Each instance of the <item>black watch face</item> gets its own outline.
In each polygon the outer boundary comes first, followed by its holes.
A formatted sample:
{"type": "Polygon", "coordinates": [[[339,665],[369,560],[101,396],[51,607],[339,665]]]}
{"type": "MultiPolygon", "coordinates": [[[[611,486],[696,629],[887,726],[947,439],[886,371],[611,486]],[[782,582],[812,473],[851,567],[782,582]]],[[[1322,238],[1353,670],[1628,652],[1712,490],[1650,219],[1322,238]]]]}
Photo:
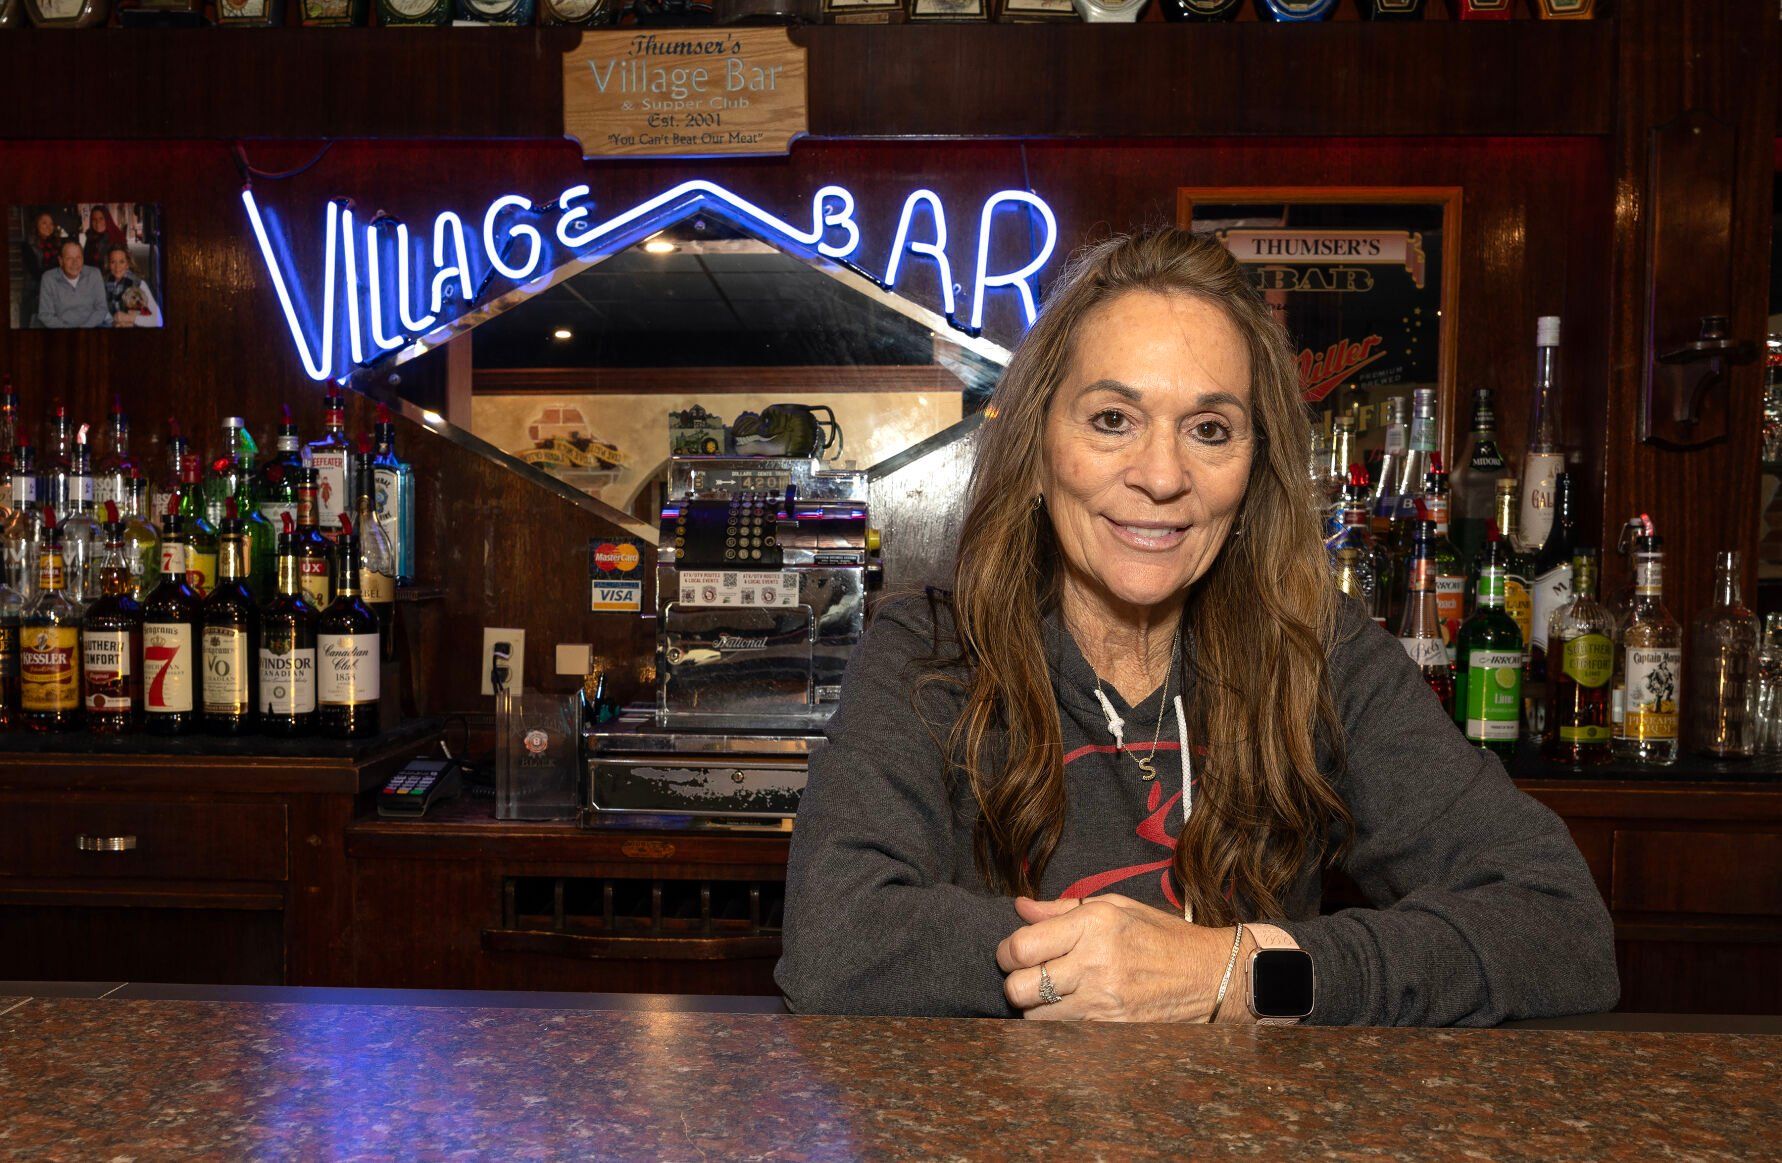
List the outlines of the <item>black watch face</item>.
{"type": "Polygon", "coordinates": [[[1312,958],[1303,950],[1273,949],[1256,951],[1252,964],[1252,1005],[1256,1016],[1266,1018],[1303,1018],[1311,1013],[1315,995],[1315,979],[1312,958]]]}

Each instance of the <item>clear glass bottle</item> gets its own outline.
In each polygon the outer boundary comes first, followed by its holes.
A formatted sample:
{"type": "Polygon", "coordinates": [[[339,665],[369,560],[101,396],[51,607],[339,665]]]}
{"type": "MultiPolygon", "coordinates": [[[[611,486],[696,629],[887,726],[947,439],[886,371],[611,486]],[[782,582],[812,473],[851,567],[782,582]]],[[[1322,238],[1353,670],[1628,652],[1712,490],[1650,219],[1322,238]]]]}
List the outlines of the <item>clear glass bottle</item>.
{"type": "Polygon", "coordinates": [[[151,481],[149,498],[152,515],[158,521],[168,515],[177,504],[181,493],[181,473],[189,443],[182,433],[178,421],[170,418],[163,467],[151,481]]]}
{"type": "Polygon", "coordinates": [[[1402,478],[1408,445],[1407,418],[1407,398],[1400,396],[1386,398],[1383,405],[1383,451],[1377,470],[1374,475],[1375,489],[1371,499],[1373,510],[1373,530],[1377,541],[1390,533],[1392,524],[1398,515],[1399,505],[1398,484],[1402,478]]]}
{"type": "Polygon", "coordinates": [[[1454,714],[1454,674],[1442,643],[1437,604],[1434,524],[1420,515],[1413,525],[1413,545],[1407,580],[1407,599],[1400,623],[1398,636],[1401,644],[1439,699],[1445,714],[1454,714]]]}
{"type": "Polygon", "coordinates": [[[374,429],[376,446],[371,468],[373,479],[373,494],[377,516],[389,538],[396,568],[395,576],[398,586],[412,586],[415,575],[415,484],[412,466],[398,455],[395,446],[395,425],[389,410],[380,404],[374,429]]]}
{"type": "Polygon", "coordinates": [[[1522,500],[1520,520],[1524,551],[1534,551],[1545,544],[1554,517],[1558,476],[1565,471],[1565,456],[1561,445],[1559,363],[1560,318],[1556,316],[1543,316],[1537,322],[1536,363],[1527,446],[1522,473],[1522,500]]]}
{"type": "Polygon", "coordinates": [[[1414,500],[1423,497],[1429,471],[1434,465],[1438,447],[1436,408],[1436,390],[1432,388],[1418,388],[1413,390],[1411,418],[1403,467],[1395,488],[1400,498],[1398,519],[1413,520],[1414,500]]]}
{"type": "Polygon", "coordinates": [[[1349,482],[1344,486],[1341,519],[1337,530],[1325,543],[1338,575],[1338,587],[1362,600],[1370,617],[1383,628],[1386,624],[1385,589],[1390,579],[1390,563],[1373,542],[1368,513],[1368,481],[1365,469],[1359,464],[1352,464],[1349,471],[1349,482]],[[1345,582],[1342,554],[1352,550],[1357,555],[1345,582]]]}
{"type": "Polygon", "coordinates": [[[12,511],[4,529],[5,559],[10,582],[28,604],[36,597],[42,532],[38,503],[38,477],[35,470],[34,449],[22,433],[13,452],[15,468],[12,478],[12,511]]]}
{"type": "Polygon", "coordinates": [[[1691,745],[1700,753],[1716,759],[1748,758],[1756,752],[1757,658],[1760,632],[1756,615],[1741,601],[1741,555],[1736,551],[1722,551],[1715,556],[1715,602],[1698,616],[1692,625],[1690,679],[1686,689],[1691,745]]]}
{"type": "Polygon", "coordinates": [[[1477,607],[1457,634],[1457,658],[1454,718],[1469,741],[1508,760],[1513,756],[1521,720],[1522,642],[1515,622],[1504,610],[1506,546],[1493,528],[1482,552],[1477,607]]]}
{"type": "Polygon", "coordinates": [[[1601,554],[1593,547],[1579,547],[1573,554],[1572,600],[1553,613],[1549,626],[1547,737],[1542,756],[1552,761],[1576,767],[1606,763],[1611,757],[1610,687],[1614,668],[1614,623],[1607,609],[1596,600],[1601,554]]]}
{"type": "Polygon", "coordinates": [[[60,516],[68,513],[73,477],[74,428],[65,405],[58,400],[51,416],[46,423],[45,442],[39,461],[40,482],[38,492],[39,504],[54,511],[60,516]]]}
{"type": "Polygon", "coordinates": [[[1612,701],[1620,705],[1619,715],[1611,708],[1614,731],[1614,753],[1618,759],[1658,765],[1674,764],[1678,751],[1682,629],[1662,601],[1663,558],[1662,540],[1649,526],[1634,542],[1635,587],[1632,602],[1617,634],[1615,675],[1612,701]]]}
{"type": "Polygon", "coordinates": [[[1496,484],[1510,475],[1510,470],[1499,446],[1493,390],[1479,387],[1475,390],[1468,438],[1452,474],[1454,541],[1464,560],[1470,561],[1477,555],[1485,540],[1486,524],[1496,516],[1496,484]]]}
{"type": "Polygon", "coordinates": [[[1762,755],[1782,755],[1782,612],[1765,615],[1763,643],[1758,656],[1757,676],[1756,751],[1762,755]]]}
{"type": "Polygon", "coordinates": [[[1766,375],[1761,436],[1761,459],[1767,471],[1782,474],[1782,336],[1772,334],[1768,337],[1766,347],[1766,375]]]}
{"type": "Polygon", "coordinates": [[[129,498],[124,510],[123,525],[127,564],[131,581],[131,595],[140,603],[159,583],[161,573],[160,528],[147,509],[148,483],[143,477],[132,477],[128,483],[129,498]]]}
{"type": "Polygon", "coordinates": [[[135,462],[129,450],[130,424],[119,398],[114,398],[110,419],[108,447],[94,463],[94,504],[97,511],[102,511],[106,500],[115,502],[121,512],[129,509],[129,481],[137,475],[135,462]]]}
{"type": "Polygon", "coordinates": [[[104,531],[93,515],[89,448],[85,441],[86,429],[83,424],[73,455],[69,494],[69,510],[61,525],[64,558],[66,569],[66,591],[70,599],[83,607],[99,596],[98,562],[104,545],[104,531]]]}

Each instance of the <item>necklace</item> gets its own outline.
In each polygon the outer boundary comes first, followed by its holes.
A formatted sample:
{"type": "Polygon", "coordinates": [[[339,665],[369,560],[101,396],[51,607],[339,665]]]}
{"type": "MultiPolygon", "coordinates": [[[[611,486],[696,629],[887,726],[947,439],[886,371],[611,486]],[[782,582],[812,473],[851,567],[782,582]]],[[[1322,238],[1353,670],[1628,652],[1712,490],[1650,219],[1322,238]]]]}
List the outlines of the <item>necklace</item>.
{"type": "MultiPolygon", "coordinates": [[[[1142,773],[1141,778],[1148,782],[1157,778],[1153,762],[1153,756],[1161,734],[1161,726],[1167,706],[1181,637],[1182,624],[1179,620],[1174,634],[1152,742],[1150,749],[1142,758],[1129,750],[1125,752],[1131,756],[1142,773]]],[[[1099,675],[1092,667],[1092,671],[1095,675],[1097,695],[1104,707],[1111,707],[1106,698],[1099,675]]]]}

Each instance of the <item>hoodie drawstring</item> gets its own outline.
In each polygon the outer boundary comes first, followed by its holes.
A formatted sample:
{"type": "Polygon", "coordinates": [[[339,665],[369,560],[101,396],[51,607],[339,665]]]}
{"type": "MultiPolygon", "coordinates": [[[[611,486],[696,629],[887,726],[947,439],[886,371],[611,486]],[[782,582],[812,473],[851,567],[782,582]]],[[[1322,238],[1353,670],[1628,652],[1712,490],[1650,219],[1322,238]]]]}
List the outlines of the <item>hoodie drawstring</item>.
{"type": "MultiPolygon", "coordinates": [[[[1182,830],[1178,837],[1185,837],[1192,808],[1193,770],[1185,715],[1181,695],[1174,697],[1174,712],[1178,730],[1179,760],[1182,782],[1182,830]]],[[[1191,924],[1193,920],[1192,905],[1184,891],[1184,919],[1191,924]]]]}

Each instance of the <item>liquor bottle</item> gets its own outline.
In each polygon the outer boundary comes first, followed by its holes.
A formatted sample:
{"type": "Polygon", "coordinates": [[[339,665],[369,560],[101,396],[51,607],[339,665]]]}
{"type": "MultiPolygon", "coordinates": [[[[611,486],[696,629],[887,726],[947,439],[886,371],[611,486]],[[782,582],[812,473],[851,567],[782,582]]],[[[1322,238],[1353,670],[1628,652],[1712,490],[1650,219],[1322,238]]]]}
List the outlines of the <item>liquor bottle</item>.
{"type": "MultiPolygon", "coordinates": [[[[201,599],[209,594],[216,581],[217,535],[215,526],[209,521],[204,503],[200,459],[196,453],[186,452],[181,459],[181,483],[178,509],[185,541],[185,569],[187,582],[201,599]]],[[[163,555],[163,570],[167,566],[163,555]]]]}
{"type": "Polygon", "coordinates": [[[148,482],[143,477],[132,477],[128,483],[128,497],[123,520],[123,531],[126,560],[130,578],[132,598],[141,603],[159,583],[161,574],[160,529],[150,516],[147,508],[148,482]]]}
{"type": "Polygon", "coordinates": [[[0,458],[9,472],[13,467],[11,459],[12,451],[18,443],[19,427],[19,400],[10,375],[0,375],[0,458]]]}
{"type": "Polygon", "coordinates": [[[1436,391],[1432,388],[1420,388],[1413,391],[1412,416],[1400,479],[1396,483],[1400,511],[1396,516],[1402,520],[1410,520],[1418,499],[1423,496],[1429,471],[1433,466],[1438,447],[1436,421],[1436,391]]]}
{"type": "Polygon", "coordinates": [[[1634,540],[1634,599],[1618,629],[1612,703],[1620,703],[1619,715],[1610,707],[1614,731],[1614,752],[1617,758],[1659,765],[1675,763],[1678,751],[1678,686],[1681,676],[1681,628],[1662,601],[1663,539],[1653,532],[1648,520],[1643,533],[1634,540]]]}
{"type": "Polygon", "coordinates": [[[25,603],[22,593],[4,576],[0,576],[0,730],[15,728],[21,724],[19,639],[20,627],[25,603]]]}
{"type": "Polygon", "coordinates": [[[43,456],[39,459],[41,480],[38,492],[40,505],[59,514],[67,513],[73,466],[74,429],[64,404],[58,400],[47,423],[43,456]]]}
{"type": "Polygon", "coordinates": [[[395,425],[387,408],[380,405],[375,426],[376,448],[371,470],[374,480],[374,496],[376,512],[391,543],[396,569],[396,583],[401,586],[412,586],[415,575],[415,528],[414,517],[415,487],[412,467],[398,456],[395,449],[395,425]]]}
{"type": "Polygon", "coordinates": [[[86,426],[82,425],[73,453],[69,492],[69,509],[61,527],[66,576],[65,591],[70,599],[83,608],[98,596],[97,562],[104,544],[104,532],[92,513],[92,496],[90,466],[90,450],[86,442],[86,426]]]}
{"type": "Polygon", "coordinates": [[[1398,639],[1441,702],[1444,712],[1451,716],[1454,712],[1454,683],[1453,668],[1442,645],[1435,587],[1434,524],[1419,513],[1413,524],[1413,547],[1409,565],[1407,599],[1399,627],[1398,639]]]}
{"type": "Polygon", "coordinates": [[[38,731],[76,731],[81,725],[80,647],[81,609],[64,594],[64,563],[53,509],[45,509],[35,598],[20,616],[20,649],[21,705],[26,726],[38,731]]]}
{"type": "Polygon", "coordinates": [[[319,612],[331,604],[334,590],[332,577],[333,546],[319,531],[316,514],[317,474],[313,468],[300,469],[297,490],[298,497],[293,542],[304,596],[319,612]]]}
{"type": "Polygon", "coordinates": [[[1452,475],[1454,535],[1456,546],[1466,560],[1473,560],[1483,543],[1486,523],[1495,516],[1495,490],[1497,482],[1507,477],[1509,471],[1499,446],[1493,393],[1490,388],[1475,389],[1470,432],[1465,446],[1452,475]]]}
{"type": "Polygon", "coordinates": [[[1756,753],[1756,674],[1759,637],[1757,616],[1742,602],[1740,591],[1741,555],[1736,551],[1722,551],[1715,556],[1715,602],[1698,616],[1692,627],[1690,680],[1687,687],[1692,746],[1702,754],[1719,759],[1747,758],[1756,753]]]}
{"type": "Polygon", "coordinates": [[[345,433],[345,403],[343,394],[331,389],[325,397],[325,430],[322,437],[307,445],[307,463],[317,473],[317,522],[323,533],[332,536],[338,529],[338,517],[355,496],[349,476],[352,471],[351,460],[353,449],[345,433]]]}
{"type": "MultiPolygon", "coordinates": [[[[317,620],[316,631],[318,666],[316,727],[321,734],[332,737],[362,737],[380,733],[381,649],[377,618],[360,597],[354,569],[345,567],[339,571],[338,589],[332,602],[317,620]]],[[[357,539],[347,518],[338,542],[344,563],[358,560],[357,539]]]]}
{"type": "Polygon", "coordinates": [[[1449,538],[1450,495],[1447,475],[1438,451],[1431,455],[1431,467],[1426,475],[1423,491],[1425,510],[1435,527],[1436,586],[1438,610],[1444,643],[1451,662],[1457,662],[1459,630],[1466,615],[1465,604],[1466,577],[1461,557],[1449,538]]]}
{"type": "Polygon", "coordinates": [[[1512,758],[1519,730],[1523,660],[1521,636],[1513,619],[1505,611],[1505,545],[1495,530],[1482,551],[1477,607],[1459,631],[1454,716],[1469,741],[1506,759],[1512,758]]]}
{"type": "Polygon", "coordinates": [[[1557,478],[1555,515],[1545,542],[1533,563],[1531,627],[1526,684],[1531,701],[1530,732],[1535,738],[1544,739],[1549,731],[1545,720],[1550,621],[1555,611],[1572,600],[1572,559],[1577,543],[1576,520],[1572,479],[1569,473],[1561,472],[1557,478]]]}
{"type": "Polygon", "coordinates": [[[177,735],[195,732],[199,725],[198,695],[199,681],[198,667],[199,629],[202,600],[188,581],[190,574],[184,516],[176,511],[166,518],[162,548],[162,580],[144,603],[143,645],[144,705],[147,730],[154,734],[177,735]]]}
{"type": "Polygon", "coordinates": [[[202,494],[206,517],[215,526],[220,526],[224,517],[225,501],[234,497],[237,501],[238,511],[242,511],[251,493],[254,447],[244,419],[238,416],[224,418],[222,452],[213,459],[204,475],[202,494]]]}
{"type": "Polygon", "coordinates": [[[42,535],[37,498],[39,481],[36,471],[34,450],[26,436],[21,434],[13,453],[15,470],[12,476],[12,510],[4,530],[6,564],[10,582],[27,603],[35,597],[42,535]]]}
{"type": "MultiPolygon", "coordinates": [[[[376,509],[372,495],[373,482],[372,457],[367,443],[360,453],[356,484],[359,491],[354,510],[354,527],[358,530],[359,555],[356,564],[361,597],[377,618],[381,643],[388,656],[394,647],[393,622],[397,583],[395,554],[376,509]]],[[[351,567],[343,558],[342,569],[351,567]]]]}
{"type": "Polygon", "coordinates": [[[188,442],[181,432],[177,420],[170,418],[164,466],[152,481],[150,491],[150,511],[157,515],[164,515],[171,511],[171,506],[176,503],[182,490],[181,479],[182,468],[188,448],[188,442]]]}
{"type": "Polygon", "coordinates": [[[1413,20],[1422,19],[1426,0],[1363,0],[1362,9],[1364,17],[1369,20],[1382,21],[1413,20]]]}
{"type": "Polygon", "coordinates": [[[259,656],[257,607],[246,578],[250,540],[233,496],[224,505],[224,519],[220,528],[217,587],[204,602],[201,617],[201,700],[205,727],[214,734],[232,735],[245,733],[252,728],[256,701],[252,687],[259,656]]]}
{"type": "Polygon", "coordinates": [[[106,540],[98,564],[99,595],[87,610],[82,630],[83,700],[89,730],[97,734],[127,733],[139,728],[142,712],[142,680],[141,667],[143,608],[133,596],[123,523],[117,519],[117,503],[107,500],[106,540]]]}
{"type": "MultiPolygon", "coordinates": [[[[1347,546],[1336,551],[1333,556],[1335,581],[1339,592],[1356,598],[1371,615],[1377,598],[1377,581],[1360,548],[1353,546],[1347,546]]],[[[1381,624],[1381,619],[1375,617],[1376,624],[1381,624]]]]}
{"type": "Polygon", "coordinates": [[[1331,493],[1331,500],[1337,502],[1341,501],[1341,491],[1348,482],[1350,466],[1362,460],[1357,451],[1357,419],[1353,411],[1344,411],[1335,417],[1326,475],[1331,493]]]}
{"type": "Polygon", "coordinates": [[[297,473],[302,467],[301,442],[288,405],[283,405],[282,420],[277,433],[275,453],[261,469],[256,490],[259,510],[275,536],[284,528],[283,515],[288,513],[295,520],[297,473]]]}
{"type": "Polygon", "coordinates": [[[293,535],[294,519],[286,514],[278,541],[276,595],[267,603],[261,615],[257,701],[261,730],[268,734],[287,736],[308,732],[312,727],[316,705],[316,611],[303,595],[293,535]]]}
{"type": "Polygon", "coordinates": [[[1389,397],[1384,403],[1383,436],[1383,454],[1373,477],[1376,487],[1373,497],[1373,531],[1378,542],[1389,536],[1392,523],[1398,515],[1400,501],[1397,489],[1402,476],[1407,453],[1406,402],[1405,397],[1389,397]]]}
{"type": "Polygon", "coordinates": [[[1763,643],[1758,655],[1757,672],[1757,753],[1765,756],[1782,754],[1782,613],[1765,614],[1763,643]]]}
{"type": "Polygon", "coordinates": [[[1519,513],[1518,483],[1513,476],[1499,479],[1495,487],[1496,517],[1495,526],[1500,532],[1506,572],[1506,589],[1505,610],[1517,624],[1523,638],[1525,659],[1532,634],[1532,603],[1531,584],[1533,572],[1533,559],[1521,549],[1517,534],[1519,513]]]}
{"type": "Polygon", "coordinates": [[[1338,530],[1325,543],[1339,571],[1339,588],[1343,588],[1340,566],[1342,553],[1352,549],[1358,554],[1348,588],[1343,589],[1361,599],[1370,617],[1383,628],[1386,624],[1386,591],[1392,580],[1391,561],[1374,543],[1369,522],[1367,503],[1369,484],[1365,469],[1358,463],[1350,466],[1348,483],[1345,487],[1341,520],[1338,530]]]}
{"type": "Polygon", "coordinates": [[[1256,0],[1256,12],[1261,19],[1282,22],[1304,22],[1328,20],[1337,7],[1337,0],[1256,0]]]}
{"type": "Polygon", "coordinates": [[[1607,609],[1596,598],[1600,559],[1596,548],[1581,547],[1573,555],[1572,600],[1554,612],[1549,625],[1547,738],[1541,751],[1546,759],[1571,766],[1586,766],[1609,762],[1611,755],[1610,685],[1614,669],[1614,623],[1607,609]]]}
{"type": "Polygon", "coordinates": [[[1243,6],[1243,0],[1163,0],[1162,13],[1166,20],[1177,22],[1224,22],[1234,20],[1243,6]]]}
{"type": "Polygon", "coordinates": [[[94,502],[97,510],[104,511],[105,501],[115,502],[121,511],[128,511],[130,503],[129,481],[137,475],[135,462],[129,450],[129,420],[121,405],[121,399],[115,398],[112,406],[107,449],[94,464],[94,502]]]}
{"type": "Polygon", "coordinates": [[[1553,520],[1558,476],[1565,471],[1565,457],[1560,443],[1559,356],[1560,319],[1555,316],[1543,316],[1537,322],[1536,362],[1531,418],[1522,475],[1521,531],[1523,551],[1533,551],[1544,545],[1553,520]]]}

